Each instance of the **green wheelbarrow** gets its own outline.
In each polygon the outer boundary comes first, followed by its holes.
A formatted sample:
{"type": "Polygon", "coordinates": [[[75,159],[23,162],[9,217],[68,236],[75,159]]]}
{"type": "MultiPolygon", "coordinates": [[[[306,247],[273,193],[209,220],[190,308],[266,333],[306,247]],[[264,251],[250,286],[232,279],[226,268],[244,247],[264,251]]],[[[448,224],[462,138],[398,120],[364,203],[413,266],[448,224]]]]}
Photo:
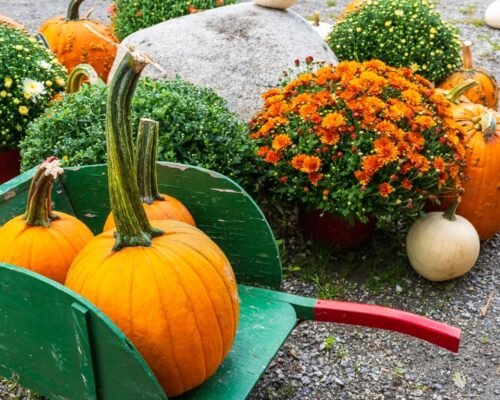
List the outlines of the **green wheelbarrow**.
{"type": "MultiPolygon", "coordinates": [[[[419,316],[385,307],[344,302],[311,299],[276,291],[281,285],[282,274],[280,258],[273,234],[262,212],[248,194],[234,182],[220,174],[200,168],[170,163],[158,163],[158,178],[160,190],[179,199],[190,209],[198,224],[223,250],[231,262],[239,282],[240,316],[238,332],[231,351],[215,375],[199,387],[178,398],[182,399],[244,400],[296,325],[303,320],[343,323],[391,330],[411,335],[456,352],[459,346],[460,330],[419,316]]],[[[148,366],[133,345],[107,317],[90,303],[64,286],[29,271],[10,265],[0,264],[0,375],[18,380],[20,384],[50,399],[93,400],[139,400],[168,399],[148,366]]],[[[52,189],[55,209],[75,215],[96,233],[100,232],[109,211],[106,165],[68,168],[52,189]]],[[[0,186],[0,224],[24,211],[27,191],[34,171],[30,171],[0,186]]]]}

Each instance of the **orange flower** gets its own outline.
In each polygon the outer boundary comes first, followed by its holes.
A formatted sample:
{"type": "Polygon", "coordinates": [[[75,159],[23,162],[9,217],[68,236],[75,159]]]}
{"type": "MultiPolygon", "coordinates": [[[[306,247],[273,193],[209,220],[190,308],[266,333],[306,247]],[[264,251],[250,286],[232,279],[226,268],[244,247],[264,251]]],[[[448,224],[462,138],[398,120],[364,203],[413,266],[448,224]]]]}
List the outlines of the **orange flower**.
{"type": "Polygon", "coordinates": [[[197,12],[198,12],[198,10],[195,6],[194,7],[191,3],[188,8],[188,12],[191,14],[193,14],[197,12]]]}
{"type": "Polygon", "coordinates": [[[420,105],[422,101],[422,97],[419,92],[413,89],[407,89],[401,93],[402,97],[408,102],[414,105],[420,105]]]}
{"type": "Polygon", "coordinates": [[[291,109],[294,110],[298,108],[298,106],[299,106],[305,103],[308,104],[309,102],[310,104],[312,99],[310,94],[308,93],[302,93],[293,99],[292,100],[291,105],[291,109]]]}
{"type": "Polygon", "coordinates": [[[324,175],[321,173],[316,172],[312,172],[309,176],[309,179],[311,183],[315,186],[317,186],[318,182],[322,179],[324,175]]]}
{"type": "Polygon", "coordinates": [[[413,187],[413,186],[409,180],[410,179],[406,178],[401,182],[401,186],[407,190],[411,190],[413,187]]]}
{"type": "Polygon", "coordinates": [[[269,151],[270,149],[270,147],[266,145],[267,146],[262,146],[258,149],[256,154],[261,157],[265,157],[269,151]]]}
{"type": "Polygon", "coordinates": [[[273,88],[263,93],[261,97],[265,100],[270,97],[272,97],[282,93],[281,89],[277,88],[273,88]]]}
{"type": "Polygon", "coordinates": [[[383,165],[379,157],[375,155],[368,155],[362,159],[362,168],[369,176],[373,176],[382,166],[383,165]]]}
{"type": "Polygon", "coordinates": [[[358,170],[354,172],[354,174],[356,178],[360,183],[362,186],[366,186],[369,182],[371,179],[371,177],[366,171],[358,170]]]}
{"type": "Polygon", "coordinates": [[[271,96],[266,98],[265,103],[265,104],[268,108],[271,104],[282,102],[284,98],[284,95],[282,94],[277,94],[273,96],[271,96]]]}
{"type": "Polygon", "coordinates": [[[431,117],[423,115],[420,115],[415,118],[415,122],[419,125],[424,129],[428,129],[433,127],[437,125],[437,123],[431,117]]]}
{"type": "Polygon", "coordinates": [[[337,129],[346,126],[346,122],[345,118],[341,113],[337,112],[332,112],[334,113],[328,113],[323,119],[321,126],[328,129],[337,129]]]}
{"type": "Polygon", "coordinates": [[[321,117],[317,114],[318,106],[311,104],[305,104],[300,107],[299,112],[299,113],[301,117],[304,121],[318,121],[318,116],[321,121],[321,117]]]}
{"type": "Polygon", "coordinates": [[[383,137],[378,139],[374,140],[373,145],[374,143],[374,148],[379,157],[382,164],[384,165],[396,160],[398,156],[399,152],[396,146],[388,137],[383,137]]]}
{"type": "Polygon", "coordinates": [[[326,129],[319,127],[318,132],[320,135],[320,141],[325,144],[330,145],[334,145],[338,143],[340,139],[340,135],[335,131],[334,130],[326,129]]]}
{"type": "Polygon", "coordinates": [[[414,152],[410,152],[409,154],[408,152],[408,158],[412,165],[421,172],[425,172],[429,171],[430,167],[429,162],[425,157],[420,154],[414,152]]]}
{"type": "Polygon", "coordinates": [[[303,167],[305,161],[308,156],[304,154],[298,154],[292,158],[291,163],[292,167],[298,170],[301,170],[303,167]]]}
{"type": "Polygon", "coordinates": [[[445,166],[445,162],[443,158],[439,156],[438,156],[436,157],[435,157],[432,164],[435,169],[441,172],[444,172],[446,168],[445,166]]]}
{"type": "Polygon", "coordinates": [[[407,133],[407,138],[409,143],[410,142],[413,148],[417,148],[418,149],[423,147],[425,143],[425,139],[420,133],[416,133],[416,132],[411,131],[407,133]]]}
{"type": "Polygon", "coordinates": [[[264,160],[269,163],[271,163],[275,165],[281,160],[281,156],[278,152],[271,150],[266,154],[266,156],[264,160]]]}
{"type": "Polygon", "coordinates": [[[320,158],[316,156],[307,156],[301,169],[301,171],[310,174],[314,172],[318,171],[321,166],[322,163],[320,158]]]}
{"type": "Polygon", "coordinates": [[[389,183],[385,182],[378,186],[379,190],[379,194],[383,197],[387,198],[394,190],[394,189],[389,183]]]}
{"type": "Polygon", "coordinates": [[[336,104],[331,94],[328,90],[324,90],[322,91],[314,94],[313,99],[314,102],[320,106],[332,105],[336,104]]]}
{"type": "Polygon", "coordinates": [[[292,144],[292,141],[288,135],[284,134],[279,134],[274,137],[272,144],[272,148],[277,151],[280,151],[286,147],[292,144]]]}

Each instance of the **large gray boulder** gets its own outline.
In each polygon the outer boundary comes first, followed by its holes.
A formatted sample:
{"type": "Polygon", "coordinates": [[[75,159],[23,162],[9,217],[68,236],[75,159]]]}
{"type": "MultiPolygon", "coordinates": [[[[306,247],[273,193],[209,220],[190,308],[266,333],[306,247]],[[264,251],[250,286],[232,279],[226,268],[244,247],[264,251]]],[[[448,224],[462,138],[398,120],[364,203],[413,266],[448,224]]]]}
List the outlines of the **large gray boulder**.
{"type": "MultiPolygon", "coordinates": [[[[161,67],[147,66],[142,76],[172,79],[178,76],[195,84],[212,88],[222,97],[227,100],[230,108],[246,121],[264,105],[260,95],[269,88],[276,86],[283,71],[292,66],[295,59],[303,60],[308,56],[313,56],[315,60],[336,64],[338,59],[305,19],[292,11],[265,8],[252,3],[241,3],[206,11],[170,20],[132,34],[123,41],[123,45],[132,45],[135,49],[149,54],[161,67]]],[[[123,55],[125,46],[121,46],[110,77],[123,55]]]]}

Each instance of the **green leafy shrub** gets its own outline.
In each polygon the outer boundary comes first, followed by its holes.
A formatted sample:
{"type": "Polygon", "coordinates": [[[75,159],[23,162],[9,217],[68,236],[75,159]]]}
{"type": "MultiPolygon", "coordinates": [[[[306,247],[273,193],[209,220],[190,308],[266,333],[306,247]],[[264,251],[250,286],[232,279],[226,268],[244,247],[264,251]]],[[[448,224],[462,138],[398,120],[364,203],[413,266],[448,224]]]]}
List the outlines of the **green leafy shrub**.
{"type": "Polygon", "coordinates": [[[57,61],[53,54],[24,31],[0,24],[0,150],[15,147],[24,133],[28,123],[40,114],[50,103],[55,94],[64,89],[66,73],[64,69],[57,61]]]}
{"type": "MultiPolygon", "coordinates": [[[[205,167],[222,173],[244,184],[249,184],[255,149],[247,137],[247,126],[239,121],[236,116],[227,109],[225,101],[211,90],[197,87],[182,80],[166,81],[157,81],[146,79],[140,81],[132,104],[134,133],[140,117],[151,118],[160,122],[159,152],[159,160],[178,162],[205,167]]],[[[25,139],[21,142],[22,168],[25,170],[36,165],[52,154],[61,159],[63,166],[74,166],[106,162],[105,119],[107,88],[103,83],[92,85],[86,85],[77,93],[65,96],[43,115],[29,125],[25,139]]]]}
{"type": "Polygon", "coordinates": [[[383,60],[386,64],[396,67],[406,66],[432,81],[440,81],[458,68],[461,62],[460,55],[460,43],[457,30],[449,24],[443,21],[430,0],[367,0],[361,8],[346,15],[345,19],[334,26],[328,40],[330,46],[340,60],[345,61],[354,60],[359,62],[375,59],[383,60]]]}
{"type": "Polygon", "coordinates": [[[204,10],[235,3],[235,0],[166,0],[115,0],[110,9],[110,11],[115,33],[120,40],[137,31],[170,19],[204,10]]]}

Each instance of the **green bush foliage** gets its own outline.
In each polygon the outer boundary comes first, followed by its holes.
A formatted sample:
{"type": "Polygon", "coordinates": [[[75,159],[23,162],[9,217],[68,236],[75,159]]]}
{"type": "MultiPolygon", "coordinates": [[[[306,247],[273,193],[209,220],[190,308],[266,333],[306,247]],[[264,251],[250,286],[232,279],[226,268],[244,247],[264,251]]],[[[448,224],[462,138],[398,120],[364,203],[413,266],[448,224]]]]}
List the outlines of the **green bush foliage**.
{"type": "Polygon", "coordinates": [[[223,5],[234,4],[236,0],[131,0],[115,0],[111,8],[111,16],[115,32],[118,38],[122,40],[127,36],[137,31],[151,26],[167,20],[203,10],[210,9],[223,5]]]}
{"type": "Polygon", "coordinates": [[[330,46],[341,61],[349,61],[353,60],[361,62],[373,59],[378,59],[394,67],[408,67],[430,80],[436,82],[442,80],[459,67],[461,62],[460,53],[460,42],[457,30],[449,24],[443,21],[430,0],[367,0],[361,8],[348,14],[345,19],[334,26],[328,40],[330,46]]]}
{"type": "MultiPolygon", "coordinates": [[[[225,101],[211,90],[197,87],[182,80],[166,81],[157,81],[145,79],[139,82],[132,106],[133,110],[133,128],[135,133],[140,117],[155,119],[160,122],[159,153],[159,160],[177,162],[200,166],[220,172],[234,179],[243,185],[248,185],[253,173],[252,160],[256,151],[247,136],[247,126],[239,121],[236,116],[227,109],[225,101]]],[[[106,163],[105,120],[107,86],[100,83],[93,85],[86,85],[77,93],[65,96],[43,115],[29,125],[25,139],[21,142],[22,168],[25,170],[36,165],[49,156],[54,155],[60,158],[63,166],[72,166],[101,163],[106,163]]]]}
{"type": "Polygon", "coordinates": [[[66,72],[51,52],[24,31],[0,24],[0,150],[15,147],[22,136],[29,122],[42,113],[45,108],[50,104],[53,97],[57,92],[64,90],[66,72]]]}

